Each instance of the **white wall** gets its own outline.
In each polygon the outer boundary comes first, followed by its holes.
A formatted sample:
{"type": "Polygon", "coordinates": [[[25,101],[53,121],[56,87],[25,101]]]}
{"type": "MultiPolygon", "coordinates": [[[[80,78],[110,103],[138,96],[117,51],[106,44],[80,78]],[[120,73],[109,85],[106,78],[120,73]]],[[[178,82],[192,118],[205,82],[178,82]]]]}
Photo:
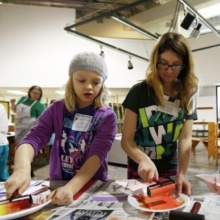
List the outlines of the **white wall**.
{"type": "MultiPolygon", "coordinates": [[[[199,77],[201,85],[205,85],[207,86],[220,84],[220,61],[219,57],[220,53],[220,46],[212,48],[195,52],[193,52],[193,54],[195,61],[196,67],[196,71],[199,77]]],[[[203,35],[198,38],[199,39],[192,38],[189,40],[191,45],[192,49],[203,48],[213,45],[219,45],[220,43],[220,38],[218,37],[214,34],[206,34],[208,35],[203,35]]]]}
{"type": "Polygon", "coordinates": [[[203,97],[199,97],[197,101],[197,107],[212,107],[212,109],[201,109],[197,110],[198,117],[198,121],[201,122],[201,121],[212,122],[216,122],[216,97],[214,96],[207,96],[203,97]]]}
{"type": "Polygon", "coordinates": [[[73,53],[74,44],[69,45],[68,42],[73,41],[72,37],[64,32],[63,29],[67,21],[73,20],[75,17],[75,10],[65,9],[60,10],[57,8],[33,7],[16,5],[0,5],[0,34],[1,38],[0,45],[0,58],[1,62],[0,69],[1,78],[0,85],[4,87],[10,86],[21,87],[36,84],[43,86],[60,86],[67,80],[67,69],[69,60],[73,53]]]}
{"type": "MultiPolygon", "coordinates": [[[[68,33],[63,29],[66,25],[74,20],[75,14],[75,10],[71,9],[44,7],[3,4],[0,7],[0,34],[1,38],[0,45],[0,61],[1,59],[0,72],[1,78],[0,83],[0,87],[28,87],[34,84],[37,84],[43,87],[60,87],[67,81],[69,63],[74,54],[80,51],[89,50],[100,52],[100,46],[91,42],[68,33]]],[[[103,48],[106,54],[105,58],[109,68],[109,78],[106,83],[108,87],[117,88],[130,87],[140,79],[144,78],[147,62],[139,59],[131,58],[134,65],[134,69],[128,70],[127,65],[129,56],[111,49],[103,48]]],[[[134,51],[136,48],[138,54],[146,57],[145,43],[140,41],[119,40],[118,44],[126,50],[134,51]]],[[[110,41],[116,42],[114,39],[107,39],[110,41]]]]}
{"type": "MultiPolygon", "coordinates": [[[[92,50],[98,53],[100,52],[100,46],[87,40],[79,38],[79,37],[68,33],[63,29],[67,24],[73,22],[75,17],[75,9],[47,7],[29,6],[2,4],[0,7],[0,34],[1,38],[0,45],[0,74],[1,78],[0,83],[0,87],[28,87],[34,84],[37,84],[43,87],[60,87],[66,82],[69,62],[74,54],[83,50],[92,50]]],[[[106,83],[109,88],[129,88],[139,80],[144,78],[147,66],[147,62],[136,58],[131,58],[134,65],[134,69],[128,70],[127,65],[129,56],[117,51],[103,47],[106,56],[105,56],[109,69],[109,78],[106,83]]],[[[211,85],[220,83],[219,71],[220,67],[219,57],[220,51],[220,47],[194,53],[197,73],[200,79],[202,85],[211,85]]],[[[153,40],[137,40],[105,38],[101,40],[123,49],[147,58],[155,41],[153,40]]],[[[203,47],[209,45],[220,43],[220,39],[214,35],[208,35],[206,36],[200,36],[198,40],[193,39],[189,39],[192,49],[203,47]]]]}

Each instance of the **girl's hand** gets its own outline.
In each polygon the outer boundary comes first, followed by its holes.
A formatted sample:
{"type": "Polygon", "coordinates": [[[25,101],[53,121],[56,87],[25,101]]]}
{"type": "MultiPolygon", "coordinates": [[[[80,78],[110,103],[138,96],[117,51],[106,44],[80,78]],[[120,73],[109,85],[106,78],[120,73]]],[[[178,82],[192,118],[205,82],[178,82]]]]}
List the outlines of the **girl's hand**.
{"type": "Polygon", "coordinates": [[[186,176],[182,174],[179,174],[176,179],[177,192],[179,196],[182,193],[187,195],[188,196],[192,195],[191,194],[191,185],[188,180],[186,176]]]}
{"type": "Polygon", "coordinates": [[[150,183],[152,182],[159,179],[159,177],[157,169],[153,162],[150,159],[146,161],[144,160],[142,160],[139,164],[138,168],[138,172],[139,176],[144,180],[142,181],[150,183]]]}
{"type": "Polygon", "coordinates": [[[48,196],[47,194],[47,199],[52,201],[51,202],[51,203],[56,205],[65,206],[69,205],[73,202],[73,198],[74,194],[72,189],[71,188],[67,186],[62,186],[64,187],[60,187],[51,192],[48,196]]]}
{"type": "Polygon", "coordinates": [[[13,173],[5,183],[4,185],[6,190],[6,199],[11,198],[11,197],[15,192],[19,195],[22,195],[23,193],[30,184],[31,180],[30,171],[28,170],[16,170],[18,171],[14,171],[13,173]]]}

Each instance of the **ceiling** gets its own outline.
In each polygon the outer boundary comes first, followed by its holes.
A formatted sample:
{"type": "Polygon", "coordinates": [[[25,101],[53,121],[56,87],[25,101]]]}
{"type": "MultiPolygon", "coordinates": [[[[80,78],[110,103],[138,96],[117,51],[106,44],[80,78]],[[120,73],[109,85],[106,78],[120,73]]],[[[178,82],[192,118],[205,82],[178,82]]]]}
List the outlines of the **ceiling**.
{"type": "MultiPolygon", "coordinates": [[[[0,0],[3,3],[22,5],[26,5],[50,7],[71,8],[76,9],[76,19],[74,23],[69,25],[70,29],[73,28],[78,32],[82,33],[88,36],[105,37],[128,38],[144,38],[136,31],[127,31],[131,28],[124,26],[120,32],[121,24],[112,19],[112,15],[117,16],[135,25],[146,32],[158,37],[159,35],[165,32],[174,30],[179,27],[179,23],[184,17],[189,8],[180,1],[174,0],[130,0],[0,0]],[[115,30],[110,32],[104,30],[110,29],[115,30]],[[178,22],[178,16],[181,16],[178,22]]],[[[220,0],[186,0],[185,2],[198,12],[202,19],[198,19],[199,21],[208,22],[205,26],[203,22],[201,30],[208,32],[213,31],[207,24],[214,28],[217,34],[220,35],[219,31],[220,29],[220,0]],[[207,11],[201,11],[210,7],[210,6],[214,6],[218,13],[211,12],[211,15],[207,15],[207,11]]],[[[44,96],[52,98],[58,95],[53,91],[58,90],[55,88],[44,88],[44,96]]],[[[29,89],[24,87],[22,91],[26,91],[29,89]]],[[[11,88],[6,88],[5,90],[13,89],[11,88]]],[[[146,36],[144,37],[148,38],[150,37],[146,36]]],[[[184,30],[180,30],[184,32],[184,30]]]]}
{"type": "MultiPolygon", "coordinates": [[[[0,0],[0,2],[4,3],[8,3],[22,5],[43,6],[50,7],[73,8],[76,10],[76,17],[75,24],[80,22],[85,21],[84,24],[92,18],[96,18],[97,16],[96,22],[101,23],[105,17],[105,14],[115,11],[117,15],[118,15],[127,20],[132,21],[136,24],[144,28],[148,27],[147,23],[151,23],[155,25],[153,21],[154,20],[158,26],[161,21],[166,22],[166,26],[171,25],[175,18],[175,12],[183,11],[184,7],[182,2],[184,2],[189,5],[198,10],[209,7],[213,5],[218,7],[219,14],[207,17],[208,22],[219,30],[220,28],[220,4],[219,0],[187,0],[181,1],[173,0],[119,0],[0,0]],[[181,8],[177,11],[177,2],[182,3],[181,8]],[[159,13],[154,14],[154,11],[159,13]]],[[[205,11],[200,14],[205,17],[205,11]]],[[[82,27],[79,31],[83,32],[82,27]]]]}
{"type": "MultiPolygon", "coordinates": [[[[18,4],[25,5],[31,5],[40,6],[55,7],[68,8],[72,8],[76,9],[76,19],[81,18],[92,14],[94,17],[94,14],[104,13],[114,9],[122,7],[137,1],[138,0],[1,0],[1,2],[6,3],[18,4]]],[[[168,2],[168,0],[166,1],[145,1],[146,3],[142,6],[136,7],[126,12],[130,15],[136,14],[137,13],[146,9],[149,9],[154,6],[160,4],[160,2],[168,2]]]]}
{"type": "Polygon", "coordinates": [[[51,7],[72,8],[76,10],[76,17],[74,22],[66,25],[65,30],[79,35],[108,38],[119,38],[142,39],[157,39],[159,35],[171,31],[175,31],[180,33],[187,37],[191,37],[191,33],[197,26],[201,24],[200,33],[203,34],[212,32],[220,38],[220,0],[0,0],[0,2],[10,4],[51,7]],[[190,12],[195,18],[190,28],[190,31],[180,27],[181,23],[188,12],[190,12]]]}

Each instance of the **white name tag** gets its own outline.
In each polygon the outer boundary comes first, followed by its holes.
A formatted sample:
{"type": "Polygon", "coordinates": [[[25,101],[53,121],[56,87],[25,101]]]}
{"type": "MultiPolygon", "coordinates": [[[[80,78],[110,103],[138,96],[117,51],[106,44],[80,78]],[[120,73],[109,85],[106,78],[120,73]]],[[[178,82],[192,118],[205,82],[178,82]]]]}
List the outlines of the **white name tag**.
{"type": "Polygon", "coordinates": [[[74,121],[72,126],[72,130],[78,131],[82,131],[84,132],[88,131],[90,125],[92,120],[92,116],[84,115],[76,113],[75,118],[74,116],[74,121]]]}
{"type": "Polygon", "coordinates": [[[178,116],[180,101],[181,100],[176,100],[173,102],[166,100],[164,100],[165,104],[165,106],[158,106],[158,110],[164,113],[172,115],[176,117],[178,116]]]}

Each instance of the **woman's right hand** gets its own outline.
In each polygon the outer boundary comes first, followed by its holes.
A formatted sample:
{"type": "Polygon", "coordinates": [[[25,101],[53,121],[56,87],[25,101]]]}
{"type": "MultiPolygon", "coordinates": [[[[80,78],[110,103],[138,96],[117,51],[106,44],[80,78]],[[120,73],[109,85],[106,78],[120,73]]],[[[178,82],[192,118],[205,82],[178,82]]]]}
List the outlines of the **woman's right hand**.
{"type": "Polygon", "coordinates": [[[147,160],[141,160],[138,167],[138,173],[140,177],[141,177],[144,182],[150,183],[154,181],[159,179],[159,177],[157,169],[155,165],[150,159],[150,158],[147,160]]]}
{"type": "Polygon", "coordinates": [[[10,101],[11,103],[15,103],[16,101],[16,99],[11,99],[10,101]]]}
{"type": "Polygon", "coordinates": [[[16,194],[20,195],[24,194],[23,193],[30,184],[31,180],[30,171],[24,170],[17,170],[13,172],[13,173],[5,183],[4,185],[6,190],[6,197],[7,199],[11,198],[11,197],[16,191],[16,194]]]}

